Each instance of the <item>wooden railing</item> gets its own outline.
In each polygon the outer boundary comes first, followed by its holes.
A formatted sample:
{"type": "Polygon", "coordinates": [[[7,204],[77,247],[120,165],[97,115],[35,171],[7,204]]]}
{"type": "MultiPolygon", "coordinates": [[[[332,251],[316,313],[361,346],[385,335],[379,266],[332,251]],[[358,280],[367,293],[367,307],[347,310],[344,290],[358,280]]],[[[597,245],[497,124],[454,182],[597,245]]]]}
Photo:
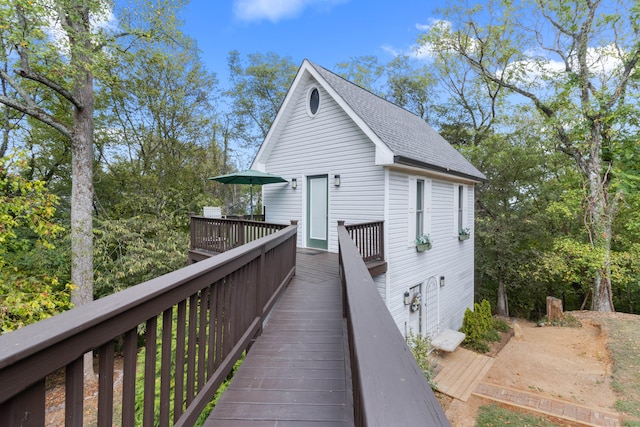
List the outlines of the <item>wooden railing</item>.
{"type": "Polygon", "coordinates": [[[192,215],[190,218],[190,258],[202,251],[210,253],[222,253],[273,233],[287,227],[287,225],[273,224],[256,221],[250,221],[239,219],[211,218],[192,215]]]}
{"type": "Polygon", "coordinates": [[[344,225],[339,225],[338,230],[340,271],[342,283],[344,316],[347,320],[353,388],[355,426],[386,426],[397,425],[399,419],[403,425],[438,426],[450,426],[438,401],[417,364],[410,350],[378,292],[359,252],[344,225]]]}
{"type": "Polygon", "coordinates": [[[384,248],[384,221],[378,221],[376,222],[371,222],[347,225],[346,229],[354,243],[358,249],[365,263],[372,261],[380,261],[385,259],[384,248]]]}
{"type": "Polygon", "coordinates": [[[0,337],[0,426],[45,426],[45,382],[48,376],[63,367],[66,379],[64,403],[66,426],[83,426],[83,354],[94,350],[98,361],[98,426],[170,425],[192,426],[236,362],[261,330],[264,318],[295,272],[297,226],[292,225],[276,233],[203,261],[10,333],[0,337]],[[117,350],[123,357],[122,399],[113,400],[114,358],[117,350]],[[139,351],[138,344],[142,340],[144,349],[139,351]],[[143,395],[142,401],[136,399],[136,395],[143,395]]]}

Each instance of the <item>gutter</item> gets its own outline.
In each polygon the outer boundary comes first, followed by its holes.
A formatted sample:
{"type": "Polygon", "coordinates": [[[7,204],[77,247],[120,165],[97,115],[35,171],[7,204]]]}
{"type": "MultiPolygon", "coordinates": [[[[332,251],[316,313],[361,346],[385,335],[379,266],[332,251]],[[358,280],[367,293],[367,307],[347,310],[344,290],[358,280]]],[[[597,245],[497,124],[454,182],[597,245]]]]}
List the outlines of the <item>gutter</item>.
{"type": "Polygon", "coordinates": [[[437,165],[430,164],[412,159],[407,157],[396,155],[394,158],[394,164],[395,164],[419,168],[447,174],[467,179],[481,183],[485,183],[488,181],[485,177],[481,177],[474,175],[468,174],[437,165]]]}

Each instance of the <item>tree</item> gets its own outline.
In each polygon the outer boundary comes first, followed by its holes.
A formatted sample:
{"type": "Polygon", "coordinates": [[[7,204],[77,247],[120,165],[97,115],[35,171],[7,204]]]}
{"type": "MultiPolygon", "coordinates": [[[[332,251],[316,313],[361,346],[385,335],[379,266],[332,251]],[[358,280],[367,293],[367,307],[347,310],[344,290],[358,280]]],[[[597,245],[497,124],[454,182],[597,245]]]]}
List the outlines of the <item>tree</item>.
{"type": "MultiPolygon", "coordinates": [[[[161,35],[157,28],[169,33],[176,27],[173,23],[175,9],[170,0],[155,3],[154,13],[149,16],[140,16],[144,13],[128,14],[126,9],[120,9],[122,19],[117,26],[106,26],[114,11],[110,2],[99,0],[46,0],[34,1],[12,0],[0,9],[0,24],[3,49],[1,62],[8,65],[6,69],[0,68],[0,80],[10,86],[13,92],[0,94],[0,103],[56,130],[70,142],[72,183],[71,192],[70,232],[71,236],[71,280],[74,286],[70,301],[77,306],[93,300],[93,214],[94,110],[95,106],[94,79],[108,76],[111,63],[117,60],[119,49],[118,41],[127,35],[129,43],[161,35]],[[66,105],[64,110],[72,110],[72,119],[70,123],[57,115],[58,110],[48,108],[59,103],[66,105]],[[141,29],[135,27],[135,15],[145,27],[141,29]]],[[[84,370],[86,378],[93,379],[92,355],[88,352],[85,356],[84,370]]]]}
{"type": "Polygon", "coordinates": [[[445,50],[456,54],[487,82],[531,102],[545,119],[545,126],[553,130],[556,148],[574,161],[583,178],[585,189],[584,199],[585,221],[589,244],[599,256],[593,279],[592,310],[612,311],[611,255],[612,227],[624,191],[616,174],[616,162],[625,155],[630,107],[627,93],[638,71],[637,65],[640,55],[639,30],[639,10],[634,2],[618,2],[615,8],[609,7],[600,0],[587,2],[567,0],[552,2],[528,1],[489,3],[486,9],[454,6],[445,12],[453,27],[440,27],[436,37],[424,37],[422,43],[434,43],[435,50],[445,50]]]}
{"type": "Polygon", "coordinates": [[[104,85],[99,97],[103,109],[98,117],[100,131],[96,138],[102,162],[97,174],[102,180],[96,184],[96,193],[104,210],[117,218],[148,214],[160,216],[181,213],[186,221],[189,211],[201,206],[211,185],[207,177],[219,174],[221,158],[214,133],[216,116],[213,101],[217,82],[214,76],[206,71],[193,45],[187,40],[181,40],[179,44],[156,44],[128,55],[114,68],[114,77],[104,85]]]}
{"type": "Polygon", "coordinates": [[[0,103],[53,128],[70,141],[72,179],[71,200],[71,280],[76,285],[71,301],[77,306],[93,300],[92,216],[93,198],[94,127],[94,78],[108,75],[110,64],[117,60],[118,40],[129,35],[129,43],[155,35],[151,30],[161,28],[169,33],[173,27],[172,18],[175,7],[169,2],[158,2],[156,11],[165,13],[151,14],[152,18],[140,17],[146,31],[136,29],[134,20],[121,9],[122,19],[119,26],[106,26],[113,12],[110,2],[85,0],[26,1],[12,0],[0,11],[0,21],[4,48],[2,62],[9,65],[8,69],[0,69],[0,80],[15,92],[0,94],[0,103]],[[55,109],[47,109],[47,100],[54,98],[73,111],[71,124],[56,115],[55,109]]]}
{"type": "Polygon", "coordinates": [[[249,151],[251,158],[265,138],[276,115],[296,74],[298,68],[289,57],[283,57],[271,52],[266,54],[256,53],[247,55],[246,65],[237,51],[231,51],[228,59],[231,87],[223,94],[231,101],[230,105],[235,114],[234,132],[241,146],[249,151]]]}
{"type": "Polygon", "coordinates": [[[349,81],[377,95],[382,96],[385,91],[385,79],[384,79],[386,67],[384,64],[380,64],[377,56],[370,56],[353,57],[347,62],[338,63],[336,66],[337,70],[337,74],[349,81]]]}
{"type": "Polygon", "coordinates": [[[439,111],[436,105],[438,100],[437,93],[437,82],[436,78],[429,68],[425,64],[415,68],[408,56],[399,56],[386,65],[387,75],[387,84],[389,88],[389,93],[387,97],[391,102],[412,112],[433,125],[433,115],[439,111]]]}
{"type": "Polygon", "coordinates": [[[0,334],[5,333],[53,315],[70,308],[69,287],[56,273],[56,267],[49,262],[56,255],[55,245],[57,236],[63,232],[63,228],[56,222],[54,217],[58,198],[46,190],[44,181],[28,179],[29,171],[28,161],[24,153],[16,153],[6,157],[0,157],[0,334]]]}

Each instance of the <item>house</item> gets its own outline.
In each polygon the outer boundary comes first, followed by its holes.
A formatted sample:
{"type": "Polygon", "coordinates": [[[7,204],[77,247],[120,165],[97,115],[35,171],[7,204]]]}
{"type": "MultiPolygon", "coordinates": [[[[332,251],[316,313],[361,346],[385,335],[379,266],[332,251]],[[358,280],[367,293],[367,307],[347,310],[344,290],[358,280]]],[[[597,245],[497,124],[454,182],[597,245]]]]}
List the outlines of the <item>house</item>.
{"type": "Polygon", "coordinates": [[[254,161],[252,168],[284,177],[289,183],[263,186],[263,204],[266,209],[266,221],[280,223],[299,220],[298,246],[338,252],[337,221],[344,220],[346,225],[374,221],[384,221],[384,241],[387,266],[386,272],[373,278],[399,329],[405,334],[410,331],[433,337],[445,329],[457,330],[461,327],[465,309],[474,305],[474,187],[486,179],[478,170],[421,118],[365,90],[322,67],[306,60],[302,64],[283,103],[254,161]],[[432,249],[418,253],[415,240],[418,235],[429,235],[432,249]],[[470,230],[468,241],[461,239],[459,230],[470,230]]]}

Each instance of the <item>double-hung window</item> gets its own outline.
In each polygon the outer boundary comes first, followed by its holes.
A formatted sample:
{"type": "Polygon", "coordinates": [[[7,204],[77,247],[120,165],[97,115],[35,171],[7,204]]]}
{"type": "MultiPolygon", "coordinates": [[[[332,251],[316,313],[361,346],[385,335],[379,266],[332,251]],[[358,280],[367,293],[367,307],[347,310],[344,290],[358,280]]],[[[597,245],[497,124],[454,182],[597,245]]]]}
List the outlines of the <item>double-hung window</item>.
{"type": "Polygon", "coordinates": [[[417,237],[430,234],[431,210],[431,190],[432,184],[430,179],[413,176],[409,179],[409,193],[408,206],[409,210],[408,221],[408,245],[415,245],[415,241],[417,237]]]}
{"type": "Polygon", "coordinates": [[[417,179],[416,182],[416,237],[422,236],[425,232],[425,214],[424,209],[425,183],[423,179],[417,179]]]}
{"type": "Polygon", "coordinates": [[[454,187],[454,192],[453,196],[454,200],[453,213],[453,217],[454,233],[457,234],[462,230],[463,230],[470,226],[467,222],[466,214],[469,208],[466,201],[467,194],[467,190],[465,185],[457,184],[454,187]]]}
{"type": "Polygon", "coordinates": [[[458,230],[464,229],[464,188],[462,185],[458,185],[458,193],[457,195],[458,201],[457,218],[458,230]]]}

